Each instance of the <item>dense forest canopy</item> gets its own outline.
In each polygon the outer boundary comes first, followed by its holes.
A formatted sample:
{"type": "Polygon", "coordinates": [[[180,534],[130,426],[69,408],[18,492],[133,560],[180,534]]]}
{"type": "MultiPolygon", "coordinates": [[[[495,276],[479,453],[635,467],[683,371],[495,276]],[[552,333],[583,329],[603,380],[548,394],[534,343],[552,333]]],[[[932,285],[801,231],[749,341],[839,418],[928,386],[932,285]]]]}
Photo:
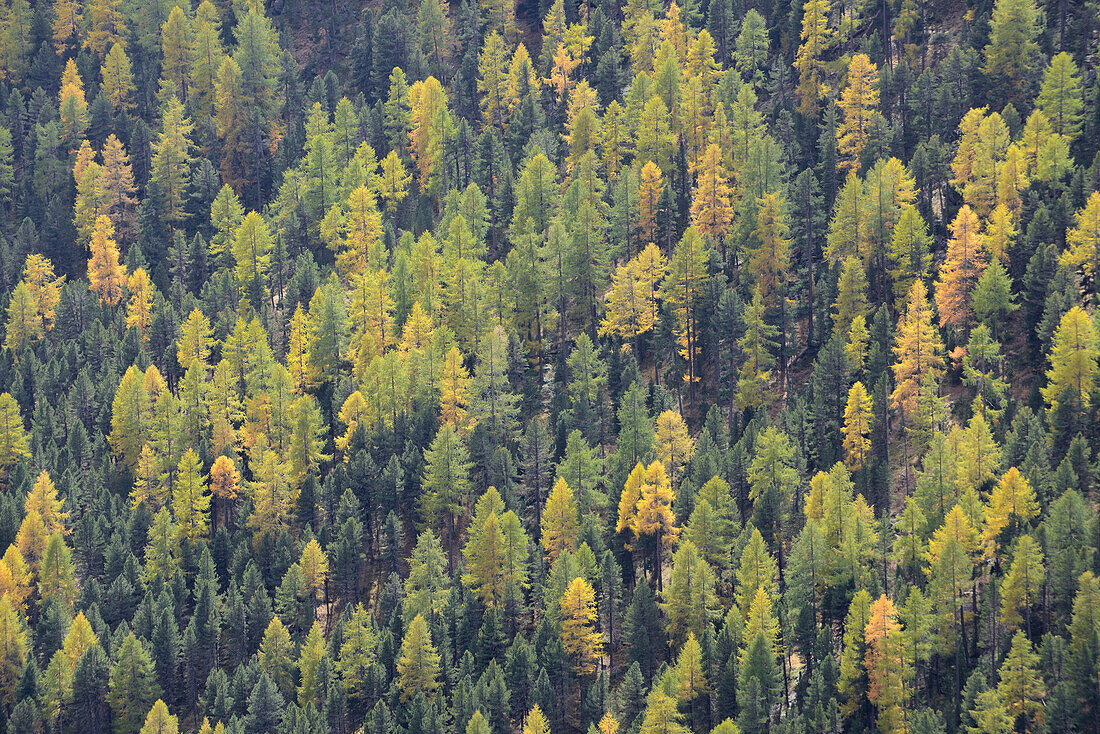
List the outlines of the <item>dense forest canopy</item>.
{"type": "Polygon", "coordinates": [[[287,0],[0,0],[0,729],[15,734],[537,734],[1100,733],[1100,2],[1018,0],[287,0]]]}

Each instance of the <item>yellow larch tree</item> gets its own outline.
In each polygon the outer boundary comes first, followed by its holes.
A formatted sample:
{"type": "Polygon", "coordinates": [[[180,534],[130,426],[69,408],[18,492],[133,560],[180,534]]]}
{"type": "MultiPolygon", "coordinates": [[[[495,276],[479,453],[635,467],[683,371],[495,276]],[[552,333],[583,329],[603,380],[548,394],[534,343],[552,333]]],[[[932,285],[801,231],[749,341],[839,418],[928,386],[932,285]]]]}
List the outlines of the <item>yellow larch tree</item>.
{"type": "Polygon", "coordinates": [[[663,587],[662,572],[663,560],[676,545],[681,531],[676,525],[676,519],[672,509],[675,493],[661,461],[654,461],[646,469],[642,484],[639,488],[639,498],[636,503],[634,515],[631,519],[631,530],[636,538],[647,543],[652,547],[653,563],[653,570],[659,588],[663,587]]]}
{"type": "Polygon", "coordinates": [[[657,230],[656,220],[659,202],[664,186],[660,167],[652,161],[647,161],[640,170],[637,199],[638,203],[638,226],[643,242],[655,242],[657,230]]]}
{"type": "Polygon", "coordinates": [[[1046,373],[1047,385],[1040,389],[1048,407],[1048,415],[1053,415],[1064,400],[1069,400],[1074,414],[1079,417],[1089,408],[1092,390],[1096,380],[1100,348],[1093,320],[1087,312],[1079,306],[1075,306],[1063,315],[1054,334],[1049,356],[1051,367],[1046,373]]]}
{"type": "Polygon", "coordinates": [[[989,262],[989,255],[982,240],[978,216],[965,204],[952,224],[952,236],[948,243],[947,256],[941,267],[936,287],[936,298],[941,324],[946,327],[967,328],[974,319],[971,301],[971,293],[989,262]]]}
{"type": "Polygon", "coordinates": [[[577,503],[572,490],[563,478],[559,477],[546,501],[542,512],[541,531],[541,543],[547,554],[548,561],[552,564],[563,551],[571,551],[575,549],[580,531],[580,522],[577,503]]]}
{"type": "Polygon", "coordinates": [[[872,416],[872,399],[861,382],[857,381],[850,388],[844,414],[844,423],[842,428],[845,457],[845,464],[853,471],[861,469],[871,449],[870,435],[872,416]]]}
{"type": "Polygon", "coordinates": [[[841,122],[837,129],[838,151],[841,166],[847,170],[858,169],[870,130],[870,124],[877,111],[878,102],[877,79],[877,69],[866,54],[856,54],[849,64],[846,84],[838,103],[842,116],[841,122]]]}
{"type": "Polygon", "coordinates": [[[718,145],[711,143],[706,147],[698,172],[698,183],[693,195],[691,207],[692,220],[697,229],[713,244],[721,243],[729,230],[734,218],[734,212],[731,204],[732,190],[722,160],[722,153],[718,145]]]}
{"type": "Polygon", "coordinates": [[[103,192],[105,213],[110,217],[120,238],[125,240],[136,221],[136,203],[135,196],[136,188],[131,164],[125,147],[115,135],[111,134],[107,139],[101,154],[102,161],[101,170],[101,184],[103,192]]]}
{"type": "Polygon", "coordinates": [[[52,262],[43,255],[36,253],[30,253],[24,263],[23,280],[30,293],[38,316],[41,321],[43,332],[48,332],[53,324],[56,308],[60,300],[61,288],[64,284],[65,276],[56,277],[52,262]]]}
{"type": "Polygon", "coordinates": [[[989,500],[984,510],[985,518],[982,534],[989,548],[995,551],[1005,531],[1019,531],[1038,516],[1039,508],[1034,489],[1014,465],[1006,471],[990,493],[989,500]]]}
{"type": "Polygon", "coordinates": [[[195,307],[181,325],[180,335],[177,341],[177,360],[185,373],[195,362],[207,367],[213,342],[211,322],[202,311],[195,307]]]}
{"type": "Polygon", "coordinates": [[[44,334],[41,320],[32,294],[25,281],[20,281],[13,290],[8,301],[4,346],[17,354],[25,345],[38,341],[44,334]]]}
{"type": "Polygon", "coordinates": [[[618,266],[612,277],[612,283],[606,297],[607,304],[604,318],[599,328],[600,336],[615,334],[624,340],[624,348],[631,344],[637,352],[637,340],[639,336],[652,330],[657,322],[658,312],[658,289],[667,272],[667,260],[656,244],[650,242],[631,260],[618,266]]]}
{"type": "Polygon", "coordinates": [[[867,698],[878,710],[878,728],[884,734],[892,734],[906,731],[906,716],[905,707],[908,700],[906,684],[912,673],[907,657],[906,638],[898,618],[898,611],[894,603],[883,593],[870,607],[870,612],[864,635],[866,648],[864,662],[869,681],[867,698]]]}
{"type": "Polygon", "coordinates": [[[829,0],[806,0],[803,6],[802,21],[800,36],[801,43],[797,51],[794,64],[799,74],[798,92],[800,97],[800,109],[806,117],[817,118],[819,101],[828,94],[829,88],[824,78],[826,63],[824,56],[836,41],[835,32],[828,24],[831,8],[829,0]]]}
{"type": "Polygon", "coordinates": [[[119,249],[114,237],[114,228],[110,219],[105,215],[101,215],[96,219],[89,246],[88,276],[91,289],[97,293],[101,302],[113,307],[121,300],[126,282],[126,272],[120,261],[119,249]]]}
{"type": "Polygon", "coordinates": [[[78,0],[58,0],[53,5],[52,35],[55,47],[59,55],[63,55],[70,49],[78,49],[81,43],[83,32],[83,3],[78,0]]]}
{"type": "Polygon", "coordinates": [[[89,0],[85,7],[84,17],[88,29],[82,46],[101,58],[115,43],[125,45],[128,32],[122,6],[122,0],[89,0]]]}
{"type": "Polygon", "coordinates": [[[891,395],[891,405],[906,415],[913,415],[916,411],[923,381],[927,378],[938,380],[945,368],[942,339],[932,319],[932,310],[927,298],[927,290],[922,280],[917,279],[913,284],[908,295],[904,313],[899,320],[897,331],[897,340],[893,350],[897,361],[893,367],[896,388],[891,395]]]}
{"type": "Polygon", "coordinates": [[[88,106],[85,96],[84,85],[73,59],[69,58],[62,76],[59,97],[59,112],[62,136],[65,141],[73,145],[82,137],[88,125],[88,106]]]}
{"type": "Polygon", "coordinates": [[[1084,207],[1076,213],[1073,226],[1066,234],[1068,246],[1061,256],[1060,261],[1064,264],[1082,271],[1087,279],[1092,283],[1094,294],[1100,294],[1100,192],[1094,191],[1090,195],[1084,207]]]}
{"type": "Polygon", "coordinates": [[[33,511],[39,514],[49,535],[56,533],[68,534],[67,524],[69,517],[69,513],[63,510],[64,500],[58,497],[56,488],[50,476],[46,471],[42,471],[37,478],[25,500],[25,513],[33,511]]]}
{"type": "Polygon", "coordinates": [[[130,294],[130,298],[127,307],[126,321],[127,327],[138,329],[143,343],[147,343],[149,338],[149,330],[153,317],[153,299],[154,287],[147,274],[143,268],[138,268],[127,278],[127,288],[130,294]]]}
{"type": "Polygon", "coordinates": [[[595,593],[590,583],[584,577],[577,577],[570,582],[560,601],[562,646],[577,673],[583,675],[594,673],[599,665],[603,651],[603,635],[595,629],[596,616],[595,593]]]}
{"type": "Polygon", "coordinates": [[[654,441],[654,449],[659,461],[669,470],[672,486],[676,486],[678,473],[690,461],[694,453],[694,442],[680,413],[673,410],[666,410],[659,414],[655,422],[654,441]]]}
{"type": "Polygon", "coordinates": [[[134,78],[131,62],[121,43],[114,43],[101,64],[101,75],[102,81],[101,92],[111,103],[114,112],[117,113],[131,110],[134,105],[133,97],[134,93],[134,78]]]}

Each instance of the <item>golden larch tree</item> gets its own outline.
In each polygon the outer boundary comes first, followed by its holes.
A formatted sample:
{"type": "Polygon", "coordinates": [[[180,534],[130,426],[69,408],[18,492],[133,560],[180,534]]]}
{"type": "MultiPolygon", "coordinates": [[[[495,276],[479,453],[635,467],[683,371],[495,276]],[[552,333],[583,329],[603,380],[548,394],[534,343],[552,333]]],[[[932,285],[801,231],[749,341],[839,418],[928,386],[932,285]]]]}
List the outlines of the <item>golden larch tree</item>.
{"type": "Polygon", "coordinates": [[[841,166],[846,169],[858,169],[870,130],[870,125],[878,107],[877,69],[866,54],[855,54],[849,64],[846,85],[838,102],[843,119],[837,129],[838,151],[841,166]]]}
{"type": "Polygon", "coordinates": [[[121,300],[126,282],[126,272],[120,261],[120,255],[117,243],[114,239],[114,227],[110,219],[105,215],[101,215],[96,219],[89,246],[88,276],[90,288],[99,296],[100,302],[112,307],[121,300]]]}

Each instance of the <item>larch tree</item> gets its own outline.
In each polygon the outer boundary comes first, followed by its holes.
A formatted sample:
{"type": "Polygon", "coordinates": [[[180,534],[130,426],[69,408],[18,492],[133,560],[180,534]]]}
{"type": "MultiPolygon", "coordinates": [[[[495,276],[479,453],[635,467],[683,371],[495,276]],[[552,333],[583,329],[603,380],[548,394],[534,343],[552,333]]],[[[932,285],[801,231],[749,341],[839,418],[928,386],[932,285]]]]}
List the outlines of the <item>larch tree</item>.
{"type": "Polygon", "coordinates": [[[12,290],[7,307],[7,320],[6,324],[4,346],[17,354],[26,345],[34,343],[44,335],[42,322],[31,291],[26,282],[22,281],[12,290]]]}
{"type": "Polygon", "coordinates": [[[916,415],[923,381],[927,378],[938,380],[945,368],[943,345],[939,332],[932,320],[932,310],[927,299],[927,291],[923,281],[918,279],[913,284],[908,295],[904,313],[899,320],[897,331],[897,341],[894,347],[895,363],[893,367],[895,386],[890,398],[892,406],[908,416],[916,415]]]}
{"type": "Polygon", "coordinates": [[[753,232],[754,245],[748,254],[748,271],[755,277],[757,287],[770,308],[779,308],[782,322],[785,318],[785,284],[789,278],[791,265],[791,248],[789,217],[785,197],[779,193],[767,193],[757,199],[756,226],[753,232]]]}
{"type": "Polygon", "coordinates": [[[193,449],[189,449],[179,461],[178,476],[172,496],[172,505],[173,515],[182,537],[190,543],[207,535],[209,526],[209,510],[211,498],[208,492],[199,457],[193,449]]]}
{"type": "Polygon", "coordinates": [[[1009,652],[998,671],[1000,679],[996,688],[998,696],[1014,722],[1017,730],[1028,732],[1044,730],[1047,689],[1039,670],[1039,656],[1034,650],[1030,641],[1023,632],[1018,632],[1013,636],[1009,652]]]}
{"type": "Polygon", "coordinates": [[[101,58],[115,43],[125,44],[128,32],[121,0],[89,0],[84,7],[84,19],[88,29],[82,46],[101,58]]]}
{"type": "Polygon", "coordinates": [[[111,134],[107,138],[102,151],[101,181],[105,200],[105,212],[111,219],[120,237],[124,239],[129,235],[136,222],[136,202],[135,198],[136,189],[131,162],[124,146],[115,135],[111,134]]]}
{"type": "Polygon", "coordinates": [[[952,225],[952,236],[948,243],[947,257],[941,267],[936,287],[936,301],[943,326],[964,329],[972,324],[974,316],[971,295],[981,275],[989,263],[989,255],[981,238],[979,220],[969,206],[963,205],[952,225]]]}
{"type": "Polygon", "coordinates": [[[871,131],[871,124],[878,108],[877,69],[866,54],[856,54],[849,63],[847,75],[847,83],[838,102],[842,116],[841,123],[837,129],[838,149],[842,167],[850,170],[858,168],[871,131]]]}
{"type": "Polygon", "coordinates": [[[84,31],[83,14],[84,4],[79,0],[61,0],[53,4],[53,15],[51,30],[55,47],[59,55],[63,55],[70,49],[80,48],[84,31]]]}
{"type": "Polygon", "coordinates": [[[1068,406],[1075,416],[1080,416],[1090,405],[1090,398],[1097,372],[1097,362],[1100,352],[1094,322],[1087,312],[1079,306],[1075,306],[1063,315],[1053,337],[1049,355],[1051,367],[1046,373],[1047,384],[1040,389],[1048,407],[1048,414],[1054,414],[1064,402],[1068,402],[1068,406]]]}
{"type": "Polygon", "coordinates": [[[865,628],[864,637],[866,648],[864,663],[869,678],[868,698],[878,711],[878,728],[883,733],[906,731],[906,713],[904,709],[907,696],[906,684],[911,675],[906,654],[903,630],[898,620],[898,612],[893,602],[884,594],[871,604],[869,617],[865,628]]]}
{"type": "Polygon", "coordinates": [[[802,21],[800,35],[801,43],[795,56],[795,67],[799,74],[798,92],[800,97],[800,109],[805,116],[816,119],[818,113],[820,100],[828,94],[829,88],[825,79],[826,65],[825,55],[836,41],[835,30],[829,27],[829,17],[832,9],[829,0],[806,0],[803,6],[802,21]]]}
{"type": "Polygon", "coordinates": [[[1100,192],[1093,191],[1090,195],[1084,207],[1076,213],[1073,226],[1066,234],[1068,247],[1060,256],[1061,263],[1082,271],[1086,278],[1092,283],[1094,294],[1100,294],[1100,192]]]}
{"type": "Polygon", "coordinates": [[[695,444],[682,417],[677,411],[668,410],[661,413],[655,421],[654,444],[654,449],[659,461],[668,469],[672,485],[676,487],[678,474],[691,459],[695,449],[695,444]]]}
{"type": "Polygon", "coordinates": [[[263,293],[266,287],[266,277],[274,244],[270,229],[262,216],[254,211],[245,215],[235,233],[231,251],[236,262],[236,273],[243,286],[251,292],[263,293]]]}
{"type": "Polygon", "coordinates": [[[212,333],[212,327],[210,321],[203,312],[196,308],[192,310],[181,326],[180,335],[177,341],[177,360],[184,371],[188,370],[193,364],[197,363],[207,368],[213,342],[212,333]]]}
{"type": "Polygon", "coordinates": [[[153,305],[155,289],[146,272],[143,268],[138,268],[129,275],[126,283],[130,296],[127,306],[126,321],[127,326],[131,328],[137,328],[143,343],[147,342],[149,337],[149,331],[153,318],[153,305]]]}
{"type": "Polygon", "coordinates": [[[618,266],[612,277],[611,286],[606,296],[607,306],[598,334],[602,336],[613,334],[623,339],[625,349],[629,344],[638,354],[638,337],[651,331],[657,323],[659,286],[667,271],[667,261],[657,246],[651,242],[631,260],[618,266]]]}
{"type": "Polygon", "coordinates": [[[9,595],[5,594],[0,598],[0,700],[10,707],[18,702],[14,700],[17,684],[29,652],[29,640],[27,631],[15,605],[9,595]]]}
{"type": "Polygon", "coordinates": [[[426,622],[423,616],[417,615],[410,624],[401,643],[399,656],[396,665],[398,676],[398,684],[403,702],[419,692],[429,698],[440,685],[440,656],[432,644],[430,633],[426,622]]]}
{"type": "Polygon", "coordinates": [[[1049,120],[1054,133],[1065,137],[1071,142],[1080,136],[1084,103],[1081,80],[1078,68],[1072,56],[1068,53],[1063,51],[1052,58],[1045,72],[1037,100],[1037,104],[1049,120]]]}
{"type": "Polygon", "coordinates": [[[664,186],[660,167],[650,159],[641,168],[638,180],[637,205],[638,213],[638,227],[643,242],[651,243],[657,240],[657,215],[661,196],[664,186]]]}
{"type": "Polygon", "coordinates": [[[162,700],[158,699],[153,705],[145,718],[139,734],[178,734],[178,717],[170,714],[168,707],[162,700]]]}
{"type": "Polygon", "coordinates": [[[871,451],[871,442],[869,437],[872,426],[872,400],[861,382],[857,381],[852,386],[849,392],[844,414],[844,422],[842,430],[844,436],[843,445],[845,452],[845,462],[849,469],[855,471],[862,468],[871,451]]]}
{"type": "Polygon", "coordinates": [[[463,355],[457,346],[452,346],[445,355],[439,375],[440,405],[440,417],[442,425],[448,425],[457,431],[465,431],[470,427],[467,413],[470,397],[470,375],[464,364],[463,355]]]}
{"type": "Polygon", "coordinates": [[[1040,12],[1033,0],[997,0],[994,6],[990,23],[989,40],[983,51],[985,72],[988,77],[999,80],[1002,85],[1001,90],[1007,100],[1015,104],[1022,102],[1031,91],[1035,70],[1041,54],[1037,41],[1040,30],[1040,12]]]}
{"type": "Polygon", "coordinates": [[[179,6],[174,6],[169,12],[168,17],[161,27],[162,79],[162,89],[164,93],[174,95],[186,104],[189,100],[192,57],[190,51],[193,41],[193,30],[191,21],[179,6]]]}
{"type": "Polygon", "coordinates": [[[232,459],[226,456],[222,455],[216,458],[210,470],[209,481],[211,500],[214,510],[212,517],[212,527],[216,529],[218,525],[227,525],[231,517],[236,502],[239,498],[241,487],[241,476],[232,459]]]}
{"type": "Polygon", "coordinates": [[[1038,514],[1039,508],[1034,489],[1014,465],[1004,473],[989,495],[989,502],[985,509],[985,523],[982,536],[993,550],[1007,538],[1011,539],[1014,535],[1025,529],[1038,514]]]}
{"type": "Polygon", "coordinates": [[[114,42],[101,65],[101,76],[102,80],[101,91],[111,103],[113,110],[117,113],[131,110],[134,105],[134,82],[132,65],[122,45],[114,42]]]}
{"type": "Polygon", "coordinates": [[[663,560],[676,544],[682,529],[676,526],[676,519],[672,509],[675,494],[661,461],[655,461],[647,467],[638,494],[634,515],[631,519],[631,530],[636,538],[650,547],[652,552],[653,570],[659,589],[663,588],[663,560]]]}
{"type": "Polygon", "coordinates": [[[62,75],[59,96],[59,116],[61,124],[61,132],[65,141],[74,146],[83,135],[88,126],[88,106],[85,96],[84,84],[73,59],[69,59],[62,75]]]}
{"type": "Polygon", "coordinates": [[[1002,582],[999,614],[998,619],[1011,632],[1023,627],[1029,633],[1032,627],[1032,610],[1041,599],[1046,577],[1043,552],[1037,541],[1030,535],[1021,535],[1013,547],[1012,562],[1002,582]]]}
{"type": "Polygon", "coordinates": [[[603,652],[603,635],[596,628],[596,612],[595,593],[591,585],[582,577],[577,577],[570,582],[560,601],[562,647],[579,675],[587,675],[595,672],[600,662],[603,652]]]}
{"type": "Polygon", "coordinates": [[[57,490],[48,472],[42,471],[38,476],[26,498],[24,505],[25,513],[37,512],[42,519],[47,533],[52,534],[57,533],[68,534],[69,530],[66,525],[69,519],[69,512],[63,510],[64,500],[58,497],[57,490]]]}
{"type": "Polygon", "coordinates": [[[0,469],[7,470],[19,461],[30,456],[29,443],[29,438],[25,429],[19,405],[11,395],[6,392],[0,395],[0,469]]]}
{"type": "Polygon", "coordinates": [[[580,531],[580,521],[577,504],[572,490],[563,478],[559,477],[546,501],[545,506],[542,511],[541,543],[547,554],[547,559],[552,563],[564,551],[571,551],[575,549],[580,531]]]}
{"type": "Polygon", "coordinates": [[[675,331],[680,350],[680,356],[685,360],[687,368],[686,378],[692,397],[695,392],[695,382],[700,379],[696,366],[698,353],[701,347],[700,325],[705,286],[710,277],[708,272],[709,252],[696,227],[689,227],[677,245],[669,262],[668,273],[660,289],[662,300],[669,304],[676,319],[675,331]]]}
{"type": "Polygon", "coordinates": [[[706,147],[698,167],[698,183],[694,193],[691,205],[692,220],[695,226],[711,244],[722,245],[734,219],[734,211],[731,204],[732,190],[722,159],[722,152],[718,145],[711,143],[706,147]]]}
{"type": "Polygon", "coordinates": [[[185,207],[192,160],[192,144],[190,138],[193,128],[192,123],[179,99],[173,96],[167,100],[161,110],[161,131],[153,147],[152,166],[151,171],[153,179],[159,183],[167,210],[163,214],[173,226],[178,226],[187,215],[185,207]]]}

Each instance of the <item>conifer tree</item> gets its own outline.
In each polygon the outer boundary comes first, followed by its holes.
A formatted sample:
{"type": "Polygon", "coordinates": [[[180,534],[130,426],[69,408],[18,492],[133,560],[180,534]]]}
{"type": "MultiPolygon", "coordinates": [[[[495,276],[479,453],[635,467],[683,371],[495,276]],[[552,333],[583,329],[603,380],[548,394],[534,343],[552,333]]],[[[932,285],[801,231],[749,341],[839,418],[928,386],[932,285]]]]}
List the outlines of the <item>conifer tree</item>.
{"type": "Polygon", "coordinates": [[[817,118],[819,101],[829,93],[829,87],[824,77],[826,68],[824,56],[835,42],[835,31],[829,27],[829,18],[831,11],[831,6],[828,0],[806,0],[803,6],[802,21],[800,36],[801,42],[795,58],[795,66],[799,73],[798,91],[800,98],[800,111],[806,116],[813,119],[817,118]]]}
{"type": "Polygon", "coordinates": [[[941,267],[936,287],[936,301],[939,311],[941,324],[963,329],[973,322],[973,311],[971,295],[989,261],[989,256],[980,237],[978,218],[965,204],[952,224],[952,237],[949,241],[947,258],[941,267]]]}
{"type": "Polygon", "coordinates": [[[858,169],[870,133],[871,123],[878,105],[877,80],[877,68],[865,54],[856,54],[849,63],[847,75],[847,82],[838,102],[842,116],[841,125],[837,128],[838,148],[842,167],[849,169],[858,169]]]}
{"type": "Polygon", "coordinates": [[[1075,415],[1079,416],[1090,406],[1090,398],[1097,371],[1098,345],[1093,321],[1081,307],[1075,306],[1063,315],[1053,338],[1049,356],[1051,367],[1046,373],[1047,385],[1041,389],[1047,403],[1049,416],[1055,414],[1063,403],[1075,415]]]}
{"type": "Polygon", "coordinates": [[[1046,696],[1046,687],[1038,670],[1039,656],[1033,651],[1031,643],[1021,631],[1014,635],[1008,654],[998,672],[1000,680],[996,688],[998,697],[1007,710],[1016,727],[1025,731],[1037,731],[1042,729],[1045,720],[1044,709],[1044,700],[1046,696]]]}
{"type": "Polygon", "coordinates": [[[896,387],[891,395],[891,405],[910,417],[916,414],[921,387],[926,378],[938,380],[945,367],[942,342],[938,331],[932,321],[932,312],[927,300],[927,291],[922,280],[916,280],[908,293],[904,315],[899,320],[897,331],[897,343],[894,347],[894,354],[897,361],[893,367],[894,377],[896,387]]]}
{"type": "Polygon", "coordinates": [[[122,45],[116,42],[112,45],[101,66],[101,74],[102,80],[101,93],[105,95],[110,102],[115,112],[127,111],[133,108],[134,81],[131,63],[122,45]]]}
{"type": "Polygon", "coordinates": [[[680,414],[676,411],[668,410],[658,415],[655,423],[656,427],[654,434],[654,450],[660,463],[669,470],[671,483],[676,486],[678,474],[691,459],[695,450],[695,445],[680,414]]]}
{"type": "Polygon", "coordinates": [[[559,477],[550,493],[542,512],[541,543],[547,554],[547,559],[552,563],[564,551],[574,551],[579,536],[580,524],[576,500],[572,490],[563,478],[559,477]]]}
{"type": "Polygon", "coordinates": [[[1021,535],[1014,546],[1012,563],[1001,585],[1001,605],[999,613],[999,620],[1008,630],[1013,631],[1024,627],[1026,632],[1031,630],[1031,610],[1036,605],[1046,578],[1043,553],[1038,544],[1030,535],[1021,535]]]}
{"type": "Polygon", "coordinates": [[[399,677],[398,684],[403,702],[418,692],[430,697],[439,686],[440,658],[432,644],[427,624],[421,615],[417,615],[410,624],[401,645],[400,654],[396,666],[399,677]]]}
{"type": "Polygon", "coordinates": [[[1038,106],[1050,121],[1054,133],[1063,136],[1071,142],[1077,138],[1081,130],[1083,102],[1081,82],[1077,66],[1070,54],[1063,51],[1052,58],[1045,72],[1037,101],[1038,106]]]}
{"type": "Polygon", "coordinates": [[[661,168],[651,160],[647,160],[640,170],[637,196],[638,220],[638,226],[642,242],[651,243],[657,240],[657,215],[663,184],[661,168]]]}
{"type": "Polygon", "coordinates": [[[152,178],[158,182],[167,210],[164,215],[173,226],[178,225],[186,216],[185,206],[192,161],[190,136],[194,127],[179,99],[173,96],[161,108],[161,131],[153,148],[151,170],[152,178]]]}
{"type": "Polygon", "coordinates": [[[603,635],[595,629],[596,618],[595,595],[593,588],[583,577],[577,577],[570,582],[560,602],[561,617],[561,640],[565,653],[571,660],[576,671],[582,675],[594,673],[603,654],[603,635]]]}
{"type": "Polygon", "coordinates": [[[162,694],[155,676],[152,659],[132,630],[122,642],[115,655],[115,660],[111,668],[108,699],[113,718],[113,730],[118,734],[125,734],[138,731],[146,714],[162,694]]]}
{"type": "Polygon", "coordinates": [[[844,413],[844,423],[843,428],[846,463],[850,470],[855,471],[863,467],[866,457],[870,456],[871,446],[870,438],[872,413],[872,401],[861,382],[856,381],[850,390],[844,413]]]}
{"type": "Polygon", "coordinates": [[[178,720],[176,716],[170,714],[167,705],[159,698],[150,709],[140,730],[140,734],[178,734],[178,720]]]}
{"type": "Polygon", "coordinates": [[[211,498],[207,491],[199,457],[193,449],[189,449],[179,461],[178,477],[172,496],[172,508],[175,521],[183,538],[190,543],[208,534],[209,512],[211,498]]]}
{"type": "Polygon", "coordinates": [[[1027,526],[1038,514],[1039,507],[1033,489],[1027,479],[1022,476],[1016,467],[1010,467],[1001,478],[990,494],[989,503],[985,509],[985,525],[983,532],[986,542],[995,548],[997,544],[1003,540],[1003,536],[1009,538],[1027,526]]]}
{"type": "Polygon", "coordinates": [[[61,85],[59,95],[59,115],[61,123],[61,133],[66,142],[73,146],[83,136],[88,124],[88,107],[85,97],[84,85],[74,60],[70,58],[67,63],[61,79],[61,85]]]}
{"type": "Polygon", "coordinates": [[[0,397],[0,469],[9,469],[17,462],[30,456],[28,436],[24,426],[19,406],[13,397],[8,393],[2,393],[0,397]]]}
{"type": "Polygon", "coordinates": [[[110,219],[103,214],[96,219],[89,246],[88,274],[90,287],[98,294],[101,303],[114,306],[121,300],[126,282],[126,271],[119,261],[120,256],[117,244],[114,239],[114,227],[110,219]]]}
{"type": "Polygon", "coordinates": [[[706,147],[699,164],[699,182],[692,201],[691,210],[694,226],[713,244],[721,244],[733,221],[734,212],[731,203],[732,190],[722,160],[722,154],[718,145],[711,143],[706,147]]]}
{"type": "Polygon", "coordinates": [[[1003,92],[1009,102],[1018,103],[1029,93],[1032,85],[1033,74],[1040,52],[1037,44],[1039,11],[1032,0],[1000,0],[994,5],[990,27],[989,41],[983,51],[985,59],[984,70],[987,76],[1001,80],[1003,92]]]}
{"type": "Polygon", "coordinates": [[[81,44],[83,32],[83,12],[84,4],[78,0],[62,0],[53,5],[53,18],[51,27],[54,44],[59,55],[63,54],[70,48],[78,48],[81,44]]]}
{"type": "Polygon", "coordinates": [[[1087,279],[1091,281],[1095,292],[1100,294],[1100,192],[1093,192],[1089,197],[1084,207],[1075,214],[1074,225],[1066,234],[1068,247],[1061,255],[1060,262],[1082,271],[1087,279]]]}

